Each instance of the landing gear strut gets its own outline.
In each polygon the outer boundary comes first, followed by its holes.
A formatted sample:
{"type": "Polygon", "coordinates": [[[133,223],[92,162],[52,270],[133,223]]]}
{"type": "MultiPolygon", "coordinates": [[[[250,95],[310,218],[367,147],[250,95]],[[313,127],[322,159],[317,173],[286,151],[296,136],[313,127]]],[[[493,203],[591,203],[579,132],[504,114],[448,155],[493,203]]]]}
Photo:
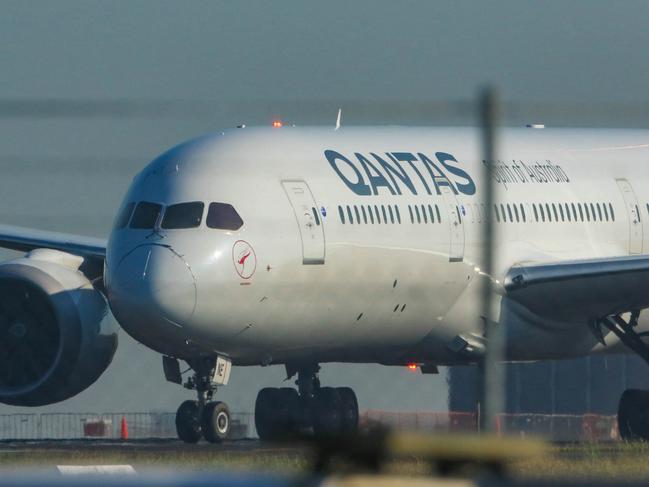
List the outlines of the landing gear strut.
{"type": "Polygon", "coordinates": [[[358,405],[355,393],[349,387],[334,388],[321,386],[318,374],[320,367],[316,364],[307,364],[294,367],[287,365],[287,374],[289,378],[297,373],[296,388],[264,388],[258,394],[255,406],[255,423],[259,437],[263,440],[274,440],[291,434],[312,432],[318,435],[333,435],[352,432],[358,428],[358,405]]]}
{"type": "Polygon", "coordinates": [[[195,373],[185,382],[184,387],[191,390],[196,390],[198,400],[194,401],[189,400],[182,403],[177,411],[175,420],[178,437],[186,443],[197,443],[202,436],[207,442],[216,443],[224,441],[229,435],[231,424],[230,411],[224,402],[212,401],[213,395],[217,388],[218,382],[214,380],[219,374],[222,367],[223,359],[212,357],[205,357],[195,360],[187,361],[195,373]]]}
{"type": "MultiPolygon", "coordinates": [[[[618,428],[621,438],[626,441],[649,441],[649,391],[632,389],[628,389],[622,394],[618,408],[618,428]]],[[[620,315],[609,316],[595,323],[595,326],[603,326],[607,328],[619,338],[621,342],[636,353],[649,364],[649,346],[644,343],[642,338],[649,335],[648,333],[638,333],[636,329],[640,312],[636,310],[631,313],[629,320],[625,321],[620,315]]],[[[599,340],[603,342],[603,337],[599,340]]]]}

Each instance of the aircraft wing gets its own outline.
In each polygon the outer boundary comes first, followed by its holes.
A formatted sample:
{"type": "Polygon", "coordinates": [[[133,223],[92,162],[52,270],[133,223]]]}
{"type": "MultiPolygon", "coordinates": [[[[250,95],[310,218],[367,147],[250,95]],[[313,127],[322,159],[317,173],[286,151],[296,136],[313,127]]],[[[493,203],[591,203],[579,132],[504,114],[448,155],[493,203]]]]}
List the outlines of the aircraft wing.
{"type": "Polygon", "coordinates": [[[95,238],[48,231],[37,230],[14,226],[6,225],[0,225],[0,248],[4,248],[21,251],[28,251],[39,248],[53,249],[103,260],[105,257],[107,244],[106,240],[95,238]]]}
{"type": "Polygon", "coordinates": [[[509,270],[504,280],[505,295],[509,298],[523,305],[540,316],[569,320],[580,320],[592,318],[599,318],[628,311],[649,308],[649,256],[638,255],[620,257],[571,261],[546,264],[516,265],[509,270]]]}

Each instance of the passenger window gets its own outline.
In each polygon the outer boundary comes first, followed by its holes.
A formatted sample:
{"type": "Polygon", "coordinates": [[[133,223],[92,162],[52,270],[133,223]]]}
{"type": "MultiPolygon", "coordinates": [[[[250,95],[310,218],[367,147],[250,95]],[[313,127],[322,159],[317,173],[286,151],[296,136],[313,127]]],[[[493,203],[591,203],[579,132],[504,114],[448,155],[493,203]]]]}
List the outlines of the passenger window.
{"type": "Polygon", "coordinates": [[[346,206],[348,217],[350,224],[352,224],[354,223],[353,216],[351,209],[349,205],[346,206]]]}
{"type": "Polygon", "coordinates": [[[428,205],[428,211],[431,223],[434,223],[435,221],[434,214],[431,205],[428,205]]]}
{"type": "Polygon", "coordinates": [[[398,223],[401,224],[401,220],[399,206],[395,205],[395,210],[398,223]]]}
{"type": "Polygon", "coordinates": [[[363,221],[366,225],[368,221],[367,219],[367,216],[366,211],[364,206],[361,206],[361,209],[363,217],[363,221]]]}
{"type": "Polygon", "coordinates": [[[597,220],[595,210],[593,203],[590,203],[591,214],[592,216],[592,220],[595,221],[597,220]]]}
{"type": "Polygon", "coordinates": [[[408,205],[408,207],[411,223],[414,223],[414,219],[411,205],[408,205]]]}
{"type": "Polygon", "coordinates": [[[494,204],[495,215],[496,217],[497,222],[501,223],[500,222],[500,217],[497,205],[494,204]]]}
{"type": "Polygon", "coordinates": [[[602,204],[604,216],[606,221],[608,222],[609,220],[609,216],[607,207],[605,203],[602,204]]]}
{"type": "Polygon", "coordinates": [[[539,204],[539,209],[542,221],[545,222],[545,215],[544,211],[543,206],[542,204],[539,204]]]}
{"type": "Polygon", "coordinates": [[[575,204],[573,203],[571,203],[571,204],[573,219],[575,222],[578,221],[578,218],[575,204]]]}
{"type": "Polygon", "coordinates": [[[598,216],[600,221],[603,221],[602,212],[602,211],[601,207],[599,203],[596,204],[598,216]]]}
{"type": "Polygon", "coordinates": [[[553,202],[552,204],[552,208],[554,216],[555,221],[559,222],[559,217],[557,211],[556,205],[553,202]]]}
{"type": "Polygon", "coordinates": [[[153,229],[158,220],[162,207],[160,204],[148,202],[139,202],[136,208],[130,223],[130,228],[135,229],[153,229]]]}
{"type": "Polygon", "coordinates": [[[394,223],[394,217],[393,210],[391,205],[389,205],[388,208],[389,213],[390,217],[390,221],[393,225],[394,223]]]}
{"type": "Polygon", "coordinates": [[[367,207],[367,211],[370,219],[371,224],[374,224],[375,222],[374,215],[372,211],[372,207],[368,205],[367,207]]]}
{"type": "Polygon", "coordinates": [[[339,216],[342,224],[345,224],[345,219],[344,212],[341,206],[340,205],[338,206],[339,216]]]}
{"type": "Polygon", "coordinates": [[[522,203],[518,206],[520,206],[520,212],[522,219],[523,222],[526,222],[526,216],[524,207],[522,203]]]}
{"type": "Polygon", "coordinates": [[[312,207],[312,213],[313,215],[317,226],[320,226],[320,220],[318,212],[316,208],[314,207],[312,207]]]}
{"type": "Polygon", "coordinates": [[[386,210],[384,205],[381,205],[382,215],[383,217],[383,221],[387,224],[388,222],[386,210]]]}
{"type": "Polygon", "coordinates": [[[119,229],[125,228],[127,226],[132,214],[135,207],[135,202],[130,202],[122,208],[117,217],[115,221],[114,228],[119,229]]]}
{"type": "Polygon", "coordinates": [[[615,221],[615,216],[613,207],[611,203],[609,203],[609,209],[612,221],[615,221]]]}
{"type": "Polygon", "coordinates": [[[417,222],[417,223],[421,224],[421,219],[419,211],[419,206],[418,208],[415,204],[414,206],[415,211],[417,222]]]}
{"type": "Polygon", "coordinates": [[[549,221],[551,222],[552,220],[552,215],[550,209],[550,207],[548,203],[546,203],[545,206],[546,211],[548,220],[549,221]]]}
{"type": "Polygon", "coordinates": [[[565,221],[563,207],[560,203],[558,205],[561,221],[563,222],[565,221]]]}
{"type": "Polygon", "coordinates": [[[204,205],[202,202],[190,202],[171,205],[166,208],[162,222],[161,227],[165,229],[180,229],[195,228],[199,226],[202,220],[204,205]]]}
{"type": "Polygon", "coordinates": [[[533,204],[534,219],[538,222],[539,220],[539,218],[537,210],[536,204],[533,204]]]}
{"type": "Polygon", "coordinates": [[[441,213],[437,204],[435,205],[435,209],[437,217],[437,220],[440,224],[442,220],[441,216],[441,213]]]}
{"type": "Polygon", "coordinates": [[[568,203],[566,203],[564,204],[565,208],[565,212],[567,219],[570,223],[571,220],[571,217],[570,208],[568,203]]]}
{"type": "Polygon", "coordinates": [[[381,224],[381,220],[379,210],[377,205],[374,206],[375,215],[377,223],[381,224]]]}
{"type": "Polygon", "coordinates": [[[216,229],[233,230],[237,230],[244,224],[242,219],[232,205],[224,203],[210,203],[206,220],[207,227],[216,229]]]}
{"type": "Polygon", "coordinates": [[[587,221],[590,221],[590,214],[588,206],[588,204],[584,203],[584,209],[586,216],[587,221]]]}
{"type": "Polygon", "coordinates": [[[584,217],[581,203],[578,203],[577,206],[578,206],[580,221],[584,222],[584,217]]]}
{"type": "Polygon", "coordinates": [[[502,217],[503,222],[507,222],[507,217],[504,206],[503,204],[500,204],[501,217],[502,217]]]}
{"type": "Polygon", "coordinates": [[[507,210],[509,218],[509,221],[512,222],[514,221],[510,204],[507,204],[507,210]]]}
{"type": "Polygon", "coordinates": [[[424,223],[428,224],[428,220],[424,205],[422,203],[421,208],[421,212],[423,217],[424,223]]]}
{"type": "Polygon", "coordinates": [[[356,221],[359,225],[361,222],[360,213],[358,209],[357,205],[354,205],[354,212],[356,219],[356,221]]]}

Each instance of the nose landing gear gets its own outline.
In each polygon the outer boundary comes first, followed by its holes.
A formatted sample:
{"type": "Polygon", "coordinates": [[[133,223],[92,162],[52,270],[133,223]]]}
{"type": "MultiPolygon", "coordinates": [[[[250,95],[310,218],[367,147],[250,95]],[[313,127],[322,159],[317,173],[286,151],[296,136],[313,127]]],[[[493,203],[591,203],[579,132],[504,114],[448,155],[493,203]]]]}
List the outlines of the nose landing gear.
{"type": "Polygon", "coordinates": [[[287,365],[288,376],[292,377],[297,371],[298,377],[296,382],[297,390],[292,388],[265,388],[259,392],[255,406],[255,423],[259,437],[263,440],[275,440],[285,436],[302,432],[312,432],[318,435],[333,435],[357,431],[359,418],[357,398],[352,389],[347,387],[336,388],[328,387],[321,387],[318,375],[320,368],[317,364],[308,364],[293,369],[287,365]]]}
{"type": "MultiPolygon", "coordinates": [[[[228,407],[224,402],[212,401],[213,395],[219,385],[227,383],[230,365],[228,361],[220,357],[207,357],[187,362],[195,373],[185,382],[184,387],[197,392],[197,401],[184,401],[177,410],[175,423],[178,436],[184,443],[196,443],[202,438],[211,443],[220,443],[228,438],[231,426],[231,419],[228,407]]],[[[165,357],[165,374],[171,382],[181,383],[179,370],[168,373],[169,369],[175,369],[177,362],[171,364],[169,357],[165,357]]]]}

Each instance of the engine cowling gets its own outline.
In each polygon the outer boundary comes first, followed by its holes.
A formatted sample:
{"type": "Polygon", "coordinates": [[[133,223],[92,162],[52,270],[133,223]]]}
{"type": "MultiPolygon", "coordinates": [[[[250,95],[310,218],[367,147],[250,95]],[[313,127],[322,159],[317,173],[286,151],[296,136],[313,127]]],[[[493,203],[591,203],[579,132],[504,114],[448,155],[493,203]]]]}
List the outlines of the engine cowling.
{"type": "Polygon", "coordinates": [[[40,406],[59,402],[78,394],[95,382],[110,364],[117,346],[118,329],[108,310],[106,299],[87,277],[84,268],[88,263],[81,257],[54,250],[38,249],[21,258],[0,264],[0,402],[20,406],[40,406]]]}

